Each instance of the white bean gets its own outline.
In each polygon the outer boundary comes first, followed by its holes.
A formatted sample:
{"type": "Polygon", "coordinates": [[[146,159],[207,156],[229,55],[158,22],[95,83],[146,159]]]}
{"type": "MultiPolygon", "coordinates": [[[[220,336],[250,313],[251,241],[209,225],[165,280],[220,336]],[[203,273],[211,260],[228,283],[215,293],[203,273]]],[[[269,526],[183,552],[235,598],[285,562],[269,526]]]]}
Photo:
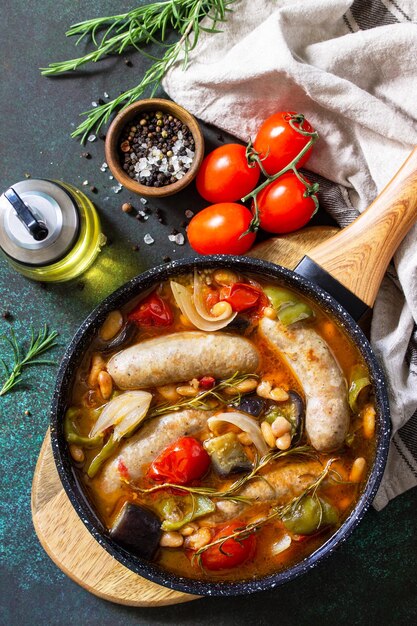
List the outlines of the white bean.
{"type": "Polygon", "coordinates": [[[354,483],[358,483],[362,480],[366,467],[366,462],[363,457],[359,457],[355,459],[355,460],[352,466],[349,476],[349,480],[354,483]]]}
{"type": "Polygon", "coordinates": [[[184,541],[183,536],[178,532],[173,531],[171,532],[164,532],[161,537],[160,542],[160,546],[163,547],[175,548],[183,546],[184,541]]]}
{"type": "Polygon", "coordinates": [[[108,400],[111,396],[113,389],[113,379],[107,371],[103,370],[98,373],[98,383],[101,394],[104,400],[108,400]]]}
{"type": "Polygon", "coordinates": [[[276,439],[275,446],[280,450],[286,450],[290,447],[291,443],[291,435],[287,432],[280,437],[276,439]]]}
{"type": "Polygon", "coordinates": [[[123,325],[123,317],[120,311],[116,310],[110,312],[106,318],[101,328],[99,333],[101,338],[105,341],[112,339],[121,329],[123,325]]]}
{"type": "Polygon", "coordinates": [[[198,531],[186,538],[184,544],[188,549],[197,550],[201,548],[210,543],[211,539],[211,532],[209,528],[205,527],[201,527],[198,531]]]}
{"type": "Polygon", "coordinates": [[[291,425],[289,421],[285,419],[282,415],[279,415],[272,424],[271,426],[274,436],[278,438],[287,433],[291,432],[291,425]]]}
{"type": "Polygon", "coordinates": [[[264,421],[261,424],[261,429],[263,437],[265,441],[270,448],[274,448],[275,446],[275,439],[271,426],[268,422],[264,421]]]}

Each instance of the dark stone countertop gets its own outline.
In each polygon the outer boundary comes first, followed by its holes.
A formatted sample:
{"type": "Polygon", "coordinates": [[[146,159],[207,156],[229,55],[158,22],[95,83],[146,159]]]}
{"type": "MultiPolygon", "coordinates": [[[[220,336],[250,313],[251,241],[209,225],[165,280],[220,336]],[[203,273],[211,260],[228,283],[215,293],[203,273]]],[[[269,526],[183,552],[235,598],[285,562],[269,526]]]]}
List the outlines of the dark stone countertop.
{"type": "MultiPolygon", "coordinates": [[[[16,391],[0,399],[1,553],[1,624],[86,624],[202,624],[219,626],[225,624],[334,624],[410,624],[417,616],[416,553],[417,489],[412,490],[389,504],[380,514],[371,509],[356,532],[336,553],[306,576],[272,592],[234,599],[205,599],[184,605],[155,609],[138,609],[120,606],[98,599],[72,582],[51,562],[38,542],[31,522],[30,495],[33,470],[48,423],[48,412],[56,370],[54,366],[29,369],[16,391]]],[[[38,67],[83,53],[83,43],[77,51],[63,33],[70,24],[90,17],[127,10],[136,4],[93,0],[87,3],[44,0],[30,2],[7,0],[2,4],[1,107],[0,127],[2,166],[0,173],[0,190],[24,178],[26,172],[33,177],[61,179],[86,190],[99,209],[104,231],[111,240],[92,269],[73,283],[43,286],[30,281],[13,271],[4,259],[0,259],[0,309],[12,311],[12,322],[0,318],[0,334],[12,326],[19,337],[26,336],[31,323],[36,329],[46,322],[60,331],[59,344],[54,353],[57,361],[81,321],[104,296],[138,273],[161,262],[165,254],[174,259],[189,255],[189,247],[172,244],[167,238],[174,227],[183,232],[184,210],[203,207],[193,187],[166,201],[150,202],[151,215],[145,223],[121,212],[120,205],[127,200],[138,206],[138,199],[124,191],[114,195],[108,172],[99,171],[104,159],[104,146],[101,140],[88,145],[91,161],[79,156],[85,150],[68,137],[78,121],[78,114],[107,91],[111,98],[139,81],[147,62],[137,54],[130,54],[132,68],[119,59],[109,59],[92,69],[60,79],[41,78],[38,67]],[[149,233],[156,239],[152,247],[143,244],[144,234],[149,233]],[[160,224],[155,215],[156,208],[162,209],[167,224],[160,224]],[[81,185],[84,180],[98,188],[96,195],[81,185]]],[[[209,147],[221,143],[215,129],[204,129],[209,147]]],[[[325,215],[318,216],[315,223],[330,223],[325,215]]]]}

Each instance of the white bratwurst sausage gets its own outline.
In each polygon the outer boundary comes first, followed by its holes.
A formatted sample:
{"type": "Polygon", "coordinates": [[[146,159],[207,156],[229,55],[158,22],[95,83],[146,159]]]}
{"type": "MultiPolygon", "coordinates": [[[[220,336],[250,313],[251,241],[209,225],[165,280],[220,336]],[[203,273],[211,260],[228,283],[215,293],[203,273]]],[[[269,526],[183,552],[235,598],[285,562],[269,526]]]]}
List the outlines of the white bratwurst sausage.
{"type": "Polygon", "coordinates": [[[117,385],[124,389],[137,389],[164,385],[209,375],[221,379],[228,378],[237,372],[245,374],[255,372],[259,364],[259,355],[253,344],[243,337],[221,333],[210,333],[192,331],[176,333],[147,340],[126,349],[113,356],[108,363],[107,369],[117,385]]]}
{"type": "Polygon", "coordinates": [[[138,433],[126,440],[119,449],[116,456],[106,464],[101,474],[95,480],[100,483],[100,488],[105,494],[110,494],[118,489],[121,483],[119,468],[121,461],[127,471],[129,479],[134,481],[142,477],[149,465],[159,454],[163,450],[178,439],[184,436],[191,436],[205,428],[208,418],[213,415],[213,411],[191,410],[184,410],[167,414],[151,420],[143,426],[138,433]]]}
{"type": "Polygon", "coordinates": [[[306,397],[306,431],[313,447],[319,451],[327,451],[339,448],[343,443],[347,434],[350,420],[346,382],[338,364],[325,341],[312,329],[298,323],[291,327],[286,327],[278,321],[262,318],[259,327],[261,334],[280,351],[289,366],[297,376],[304,390],[306,397]]]}

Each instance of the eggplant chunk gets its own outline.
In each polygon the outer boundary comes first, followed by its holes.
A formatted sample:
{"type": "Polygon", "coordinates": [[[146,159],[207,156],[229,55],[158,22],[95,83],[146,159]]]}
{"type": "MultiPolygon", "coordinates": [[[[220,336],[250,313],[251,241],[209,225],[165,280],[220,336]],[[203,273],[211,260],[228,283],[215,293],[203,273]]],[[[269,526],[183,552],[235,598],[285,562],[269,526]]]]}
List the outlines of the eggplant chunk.
{"type": "Polygon", "coordinates": [[[136,555],[151,561],[158,547],[161,534],[161,524],[159,518],[151,511],[143,507],[127,501],[123,506],[117,517],[113,526],[110,531],[110,535],[112,539],[136,555]]]}
{"type": "Polygon", "coordinates": [[[347,385],[340,368],[336,360],[325,341],[312,328],[304,327],[302,322],[291,327],[286,327],[278,321],[274,321],[264,317],[260,322],[259,327],[260,332],[282,355],[290,368],[294,371],[302,386],[306,397],[306,418],[305,427],[312,446],[319,451],[328,451],[337,449],[342,446],[348,431],[350,418],[347,396],[347,385]]]}
{"type": "Polygon", "coordinates": [[[237,409],[255,417],[259,417],[265,409],[266,405],[266,401],[262,398],[256,395],[252,394],[253,395],[243,396],[239,399],[231,403],[230,407],[231,406],[237,409]]]}
{"type": "Polygon", "coordinates": [[[235,433],[230,432],[211,439],[207,440],[204,445],[211,458],[213,468],[218,475],[222,477],[226,477],[232,474],[247,471],[251,471],[252,465],[235,433]]]}
{"type": "Polygon", "coordinates": [[[248,340],[242,337],[220,333],[210,333],[191,331],[178,333],[150,339],[123,350],[111,358],[107,366],[108,371],[117,385],[124,389],[137,389],[164,385],[209,375],[217,379],[227,378],[238,372],[243,374],[256,372],[259,364],[259,355],[254,345],[248,340]]]}

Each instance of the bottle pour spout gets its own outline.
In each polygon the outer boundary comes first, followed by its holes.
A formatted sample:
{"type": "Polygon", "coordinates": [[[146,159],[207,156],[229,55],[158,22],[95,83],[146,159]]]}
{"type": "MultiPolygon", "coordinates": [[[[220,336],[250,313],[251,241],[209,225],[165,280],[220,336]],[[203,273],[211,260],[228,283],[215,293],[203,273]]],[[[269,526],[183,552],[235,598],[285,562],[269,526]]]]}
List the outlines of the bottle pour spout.
{"type": "Polygon", "coordinates": [[[9,188],[4,192],[4,196],[13,207],[17,215],[20,220],[36,241],[43,241],[48,235],[48,229],[42,222],[37,219],[30,208],[15,191],[13,188],[9,188]]]}

